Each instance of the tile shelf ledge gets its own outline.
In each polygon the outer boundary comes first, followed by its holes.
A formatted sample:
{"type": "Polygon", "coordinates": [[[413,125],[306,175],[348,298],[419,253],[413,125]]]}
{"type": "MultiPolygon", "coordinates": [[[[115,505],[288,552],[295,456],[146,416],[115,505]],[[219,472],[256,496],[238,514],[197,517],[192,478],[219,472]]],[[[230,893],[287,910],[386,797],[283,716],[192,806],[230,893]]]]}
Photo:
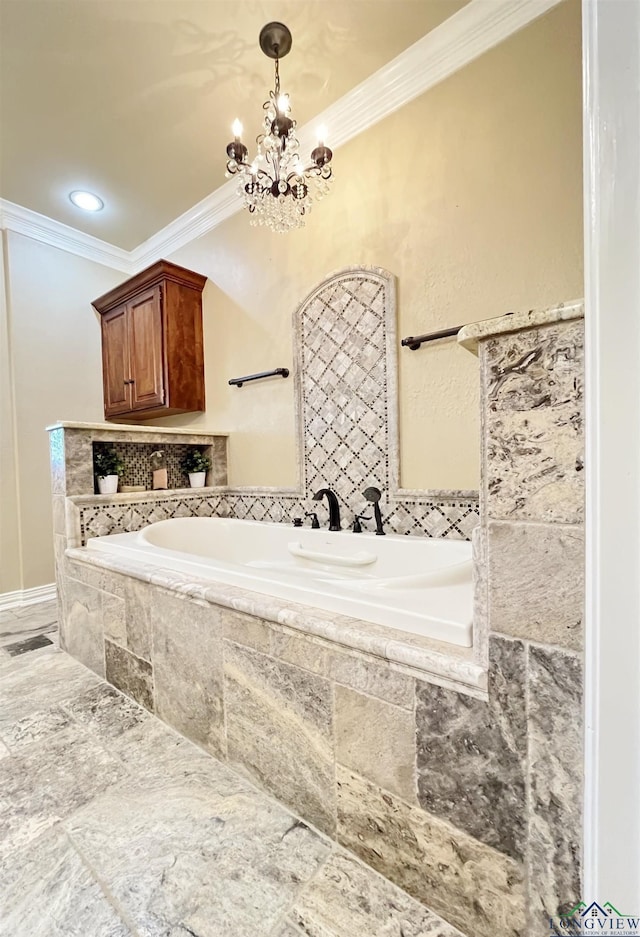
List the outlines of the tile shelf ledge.
{"type": "Polygon", "coordinates": [[[207,486],[198,488],[189,487],[176,489],[153,489],[129,492],[120,492],[113,494],[99,494],[95,493],[69,496],[67,500],[77,505],[122,504],[153,500],[161,501],[166,500],[174,500],[207,495],[218,495],[229,492],[229,486],[207,486]]]}
{"type": "Polygon", "coordinates": [[[463,327],[458,333],[457,340],[458,344],[477,355],[479,342],[495,336],[530,329],[563,321],[584,318],[584,299],[577,299],[558,304],[542,310],[531,310],[512,313],[501,316],[472,323],[463,327]]]}
{"type": "Polygon", "coordinates": [[[225,584],[188,576],[174,570],[142,563],[126,558],[97,555],[83,546],[66,549],[65,555],[68,560],[104,569],[139,580],[202,602],[225,607],[272,622],[286,630],[303,633],[329,645],[337,645],[357,653],[370,656],[389,664],[391,668],[466,694],[487,700],[487,669],[475,661],[473,648],[463,648],[341,615],[330,614],[322,610],[225,584]]]}
{"type": "Polygon", "coordinates": [[[46,431],[50,432],[59,429],[69,429],[116,433],[133,433],[163,435],[214,437],[229,437],[229,432],[213,430],[206,430],[189,427],[176,427],[152,425],[140,425],[121,423],[99,423],[68,421],[58,421],[46,427],[46,431]]]}

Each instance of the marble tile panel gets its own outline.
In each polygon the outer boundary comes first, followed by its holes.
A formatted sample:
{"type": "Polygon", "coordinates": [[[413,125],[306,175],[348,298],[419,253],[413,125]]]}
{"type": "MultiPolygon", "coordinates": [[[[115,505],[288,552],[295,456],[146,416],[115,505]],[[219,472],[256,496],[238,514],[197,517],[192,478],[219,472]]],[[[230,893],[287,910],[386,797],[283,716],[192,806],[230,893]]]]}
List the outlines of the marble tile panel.
{"type": "Polygon", "coordinates": [[[338,685],[335,689],[335,740],[337,761],[378,785],[398,795],[410,803],[417,803],[415,721],[413,712],[389,705],[379,700],[338,685]]]}
{"type": "Polygon", "coordinates": [[[335,833],[335,797],[332,688],[329,682],[316,675],[254,651],[226,642],[225,651],[225,695],[228,755],[230,761],[247,770],[281,801],[325,832],[335,833]]]}
{"type": "Polygon", "coordinates": [[[47,738],[70,726],[73,722],[72,717],[60,706],[56,705],[47,709],[34,711],[12,722],[4,719],[0,727],[0,734],[8,749],[13,753],[33,743],[47,738]]]}
{"type": "Polygon", "coordinates": [[[103,590],[105,587],[105,577],[109,574],[103,569],[90,564],[69,560],[69,574],[73,579],[83,583],[97,590],[103,590]]]}
{"type": "Polygon", "coordinates": [[[531,936],[536,937],[548,933],[548,918],[572,907],[581,895],[581,856],[583,789],[583,676],[581,661],[574,655],[553,649],[529,646],[529,704],[530,802],[528,863],[531,936]]]}
{"type": "Polygon", "coordinates": [[[64,496],[61,495],[52,497],[52,517],[54,534],[66,535],[66,500],[64,496]]]}
{"type": "Polygon", "coordinates": [[[92,494],[94,490],[93,467],[93,457],[92,444],[90,435],[82,431],[67,430],[65,432],[65,494],[69,496],[87,494],[92,494]]]}
{"type": "Polygon", "coordinates": [[[267,622],[259,618],[226,608],[220,608],[219,613],[224,637],[233,642],[250,647],[256,650],[269,653],[270,647],[270,629],[267,622]]]}
{"type": "Polygon", "coordinates": [[[488,659],[489,612],[488,595],[488,568],[487,527],[479,526],[473,531],[472,544],[473,576],[473,652],[475,661],[485,665],[488,659]]]}
{"type": "Polygon", "coordinates": [[[434,815],[446,820],[475,838],[515,859],[523,859],[526,837],[526,809],[525,786],[527,744],[525,688],[526,684],[525,649],[522,643],[494,637],[490,640],[489,702],[422,682],[418,682],[416,717],[418,792],[420,805],[434,815]]]}
{"type": "Polygon", "coordinates": [[[153,623],[153,660],[156,714],[162,719],[216,756],[224,756],[226,750],[223,697],[223,646],[220,610],[208,604],[200,604],[155,588],[153,592],[151,615],[153,623]]]}
{"type": "Polygon", "coordinates": [[[359,934],[374,937],[463,937],[458,930],[448,924],[397,887],[376,875],[352,856],[337,850],[324,864],[316,877],[298,897],[290,914],[290,919],[301,931],[292,931],[311,937],[352,937],[359,934]]]}
{"type": "Polygon", "coordinates": [[[60,623],[61,646],[72,656],[99,675],[104,677],[105,672],[103,627],[102,622],[102,595],[97,589],[73,579],[67,579],[65,583],[64,614],[64,621],[60,623]]]}
{"type": "Polygon", "coordinates": [[[307,636],[293,633],[287,630],[271,630],[271,655],[296,666],[324,677],[329,677],[331,654],[328,646],[307,636]]]}
{"type": "Polygon", "coordinates": [[[102,610],[104,637],[122,646],[126,647],[127,643],[127,625],[125,599],[107,592],[102,592],[102,610]]]}
{"type": "Polygon", "coordinates": [[[65,462],[64,429],[57,429],[50,432],[49,437],[50,462],[51,484],[51,491],[53,496],[63,496],[65,493],[65,462]]]}
{"type": "Polygon", "coordinates": [[[525,904],[522,864],[483,844],[447,823],[371,784],[352,772],[338,766],[338,840],[375,869],[470,937],[525,937],[525,904]]]}
{"type": "Polygon", "coordinates": [[[154,711],[153,688],[153,671],[150,663],[111,642],[106,639],[105,644],[106,676],[107,681],[150,711],[154,711]]]}
{"type": "Polygon", "coordinates": [[[135,656],[151,661],[152,628],[151,621],[151,609],[153,590],[150,584],[134,579],[130,579],[126,586],[125,601],[127,647],[135,656]]]}
{"type": "Polygon", "coordinates": [[[584,373],[583,322],[571,321],[509,335],[483,342],[481,351],[488,395],[486,418],[487,441],[485,455],[488,499],[487,506],[488,516],[495,519],[530,520],[564,523],[580,523],[584,517],[583,428],[583,377],[584,373]]]}
{"type": "Polygon", "coordinates": [[[0,761],[0,790],[2,794],[0,805],[0,847],[7,851],[27,845],[35,835],[72,813],[111,785],[123,779],[126,773],[122,764],[108,753],[84,731],[73,725],[27,747],[0,761]]]}
{"type": "Polygon", "coordinates": [[[285,920],[280,922],[275,929],[270,935],[270,937],[305,937],[304,932],[298,927],[293,924],[289,921],[285,920]]]}
{"type": "Polygon", "coordinates": [[[489,526],[488,533],[490,628],[494,631],[548,644],[581,650],[583,646],[584,573],[584,535],[582,527],[576,526],[506,523],[493,522],[489,526]]]}
{"type": "Polygon", "coordinates": [[[331,654],[329,673],[331,677],[337,683],[378,698],[395,706],[413,710],[414,705],[415,687],[413,678],[396,670],[387,665],[378,663],[362,655],[342,653],[336,651],[331,654]]]}
{"type": "Polygon", "coordinates": [[[9,856],[0,856],[0,877],[3,881],[3,910],[0,920],[0,936],[5,937],[122,937],[134,937],[101,889],[62,828],[58,825],[33,841],[28,847],[9,856]]]}
{"type": "Polygon", "coordinates": [[[103,743],[124,733],[142,723],[147,723],[151,718],[148,712],[137,703],[108,684],[102,684],[85,692],[75,695],[61,704],[61,708],[72,718],[90,731],[93,738],[103,743]]]}
{"type": "Polygon", "coordinates": [[[580,299],[561,303],[545,309],[539,309],[520,311],[485,320],[472,323],[463,327],[458,334],[457,339],[458,343],[469,350],[477,353],[478,343],[484,339],[501,334],[533,328],[537,326],[547,325],[568,320],[584,318],[584,300],[580,299]]]}
{"type": "Polygon", "coordinates": [[[300,888],[312,877],[330,852],[330,844],[278,805],[255,790],[220,790],[187,780],[158,777],[128,782],[74,814],[66,826],[78,847],[138,931],[148,937],[195,934],[199,937],[268,937],[300,888]],[[131,862],[131,856],[145,857],[143,862],[131,862]]]}

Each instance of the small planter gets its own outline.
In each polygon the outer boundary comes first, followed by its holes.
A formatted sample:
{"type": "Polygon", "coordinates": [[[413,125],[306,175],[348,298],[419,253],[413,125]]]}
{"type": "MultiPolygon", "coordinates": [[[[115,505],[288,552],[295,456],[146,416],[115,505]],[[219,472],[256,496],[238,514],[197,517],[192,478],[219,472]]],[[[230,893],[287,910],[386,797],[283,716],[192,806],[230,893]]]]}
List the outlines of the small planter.
{"type": "Polygon", "coordinates": [[[100,494],[113,494],[117,493],[118,489],[119,476],[116,474],[111,474],[113,475],[98,476],[98,486],[100,494]]]}
{"type": "Polygon", "coordinates": [[[189,480],[191,488],[200,488],[205,486],[206,476],[206,471],[202,471],[200,472],[188,473],[189,480]]]}

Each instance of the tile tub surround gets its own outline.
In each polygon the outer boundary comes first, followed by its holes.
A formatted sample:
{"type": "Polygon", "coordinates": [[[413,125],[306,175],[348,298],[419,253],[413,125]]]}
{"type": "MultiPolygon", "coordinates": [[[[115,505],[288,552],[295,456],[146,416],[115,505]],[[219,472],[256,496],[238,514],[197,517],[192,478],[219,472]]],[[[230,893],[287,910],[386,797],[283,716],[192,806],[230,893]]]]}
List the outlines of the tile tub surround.
{"type": "MultiPolygon", "coordinates": [[[[535,937],[527,926],[528,908],[549,908],[555,888],[547,873],[550,847],[547,837],[570,765],[549,776],[549,766],[555,766],[563,738],[548,735],[549,707],[562,707],[562,666],[570,661],[572,699],[580,699],[576,655],[505,636],[491,635],[488,692],[461,686],[384,657],[389,647],[379,632],[372,633],[369,653],[338,644],[334,636],[355,626],[342,618],[324,638],[297,629],[319,627],[319,621],[299,621],[311,610],[288,605],[254,595],[253,613],[233,608],[243,590],[230,590],[227,606],[216,602],[210,586],[153,571],[146,582],[125,573],[125,566],[92,561],[86,550],[68,550],[62,608],[81,602],[102,609],[107,680],[212,755],[225,761],[317,828],[341,844],[469,937],[535,937]],[[143,658],[138,630],[127,627],[127,613],[148,611],[142,631],[151,635],[143,658]],[[534,790],[538,812],[531,818],[526,793],[534,790]],[[528,874],[541,892],[528,896],[528,874]]],[[[79,612],[61,625],[62,647],[76,640],[73,630],[79,612]]],[[[571,803],[564,800],[563,818],[572,821],[571,803]]],[[[86,661],[97,660],[95,647],[88,647],[86,661]]],[[[560,847],[563,859],[573,853],[560,847]]]]}
{"type": "MultiPolygon", "coordinates": [[[[75,644],[98,669],[101,665],[99,631],[102,619],[105,672],[167,722],[247,775],[469,937],[548,937],[548,915],[579,900],[581,833],[581,660],[580,591],[564,588],[582,575],[580,491],[581,325],[579,319],[554,316],[526,320],[520,332],[516,315],[478,341],[483,387],[483,478],[502,451],[506,483],[483,487],[483,524],[474,536],[474,554],[483,565],[476,576],[478,646],[487,662],[488,687],[482,683],[483,660],[467,660],[389,637],[385,629],[364,634],[349,618],[331,621],[310,610],[190,581],[173,574],[93,561],[81,550],[64,551],[64,536],[58,546],[63,646],[75,644]],[[136,580],[147,584],[153,613],[141,626],[127,621],[129,585],[136,580]],[[172,624],[203,615],[209,625],[180,640],[180,654],[167,643],[172,624]],[[560,615],[539,588],[539,578],[562,563],[568,576],[556,578],[560,615]],[[521,563],[503,564],[499,551],[518,551],[521,563]],[[168,622],[166,608],[177,601],[189,612],[173,610],[168,622]],[[510,432],[504,432],[503,411],[511,416],[510,432]],[[73,601],[86,609],[67,614],[73,601]],[[568,476],[575,447],[575,476],[568,476]],[[531,447],[522,438],[535,432],[531,447]]],[[[261,496],[243,503],[246,513],[269,500],[261,496]]],[[[281,937],[304,927],[299,919],[288,922],[281,937]]],[[[301,503],[300,493],[290,492],[281,497],[301,503]]],[[[215,496],[245,498],[242,493],[218,492],[215,496]]]]}
{"type": "Polygon", "coordinates": [[[520,313],[468,326],[459,333],[458,342],[479,355],[482,386],[482,526],[474,533],[474,544],[487,561],[476,608],[485,608],[490,647],[499,634],[523,641],[528,679],[528,718],[527,847],[525,858],[528,887],[529,935],[547,937],[549,916],[574,905],[581,896],[583,755],[583,709],[582,702],[583,660],[584,547],[583,386],[584,381],[583,302],[575,301],[544,310],[520,313]]]}

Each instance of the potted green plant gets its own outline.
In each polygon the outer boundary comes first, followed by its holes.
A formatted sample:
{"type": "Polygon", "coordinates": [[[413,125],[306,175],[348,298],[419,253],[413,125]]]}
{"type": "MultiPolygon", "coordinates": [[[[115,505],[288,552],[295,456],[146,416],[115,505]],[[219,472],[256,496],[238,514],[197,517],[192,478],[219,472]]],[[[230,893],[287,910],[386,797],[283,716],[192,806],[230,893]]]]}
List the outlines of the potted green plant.
{"type": "Polygon", "coordinates": [[[95,452],[94,459],[94,469],[97,477],[99,494],[112,494],[117,492],[118,488],[119,476],[123,474],[126,466],[114,448],[109,449],[100,449],[95,452]]]}
{"type": "Polygon", "coordinates": [[[182,470],[189,476],[190,487],[205,487],[206,475],[211,466],[211,462],[210,458],[197,448],[188,449],[182,461],[182,470]]]}

